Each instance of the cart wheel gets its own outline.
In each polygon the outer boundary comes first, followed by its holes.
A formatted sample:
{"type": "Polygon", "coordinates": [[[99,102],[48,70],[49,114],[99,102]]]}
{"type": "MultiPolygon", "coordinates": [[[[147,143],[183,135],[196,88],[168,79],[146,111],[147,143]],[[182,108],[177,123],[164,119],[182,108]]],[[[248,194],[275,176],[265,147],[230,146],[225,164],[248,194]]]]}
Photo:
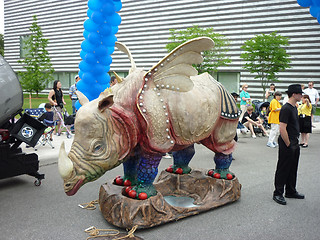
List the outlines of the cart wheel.
{"type": "Polygon", "coordinates": [[[36,179],[34,182],[35,187],[36,186],[40,186],[41,184],[41,180],[40,179],[36,179]]]}

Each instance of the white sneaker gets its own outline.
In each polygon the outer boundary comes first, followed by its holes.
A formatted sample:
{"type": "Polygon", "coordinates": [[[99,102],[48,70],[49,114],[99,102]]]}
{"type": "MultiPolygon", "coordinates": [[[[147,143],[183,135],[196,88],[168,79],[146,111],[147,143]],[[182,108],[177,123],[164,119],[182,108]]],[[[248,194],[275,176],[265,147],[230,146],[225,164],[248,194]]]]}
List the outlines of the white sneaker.
{"type": "Polygon", "coordinates": [[[278,143],[274,142],[273,143],[276,148],[278,145],[278,143]]]}
{"type": "Polygon", "coordinates": [[[275,148],[276,147],[272,142],[268,142],[267,145],[268,147],[275,148]]]}
{"type": "Polygon", "coordinates": [[[256,139],[256,135],[252,135],[252,138],[256,139]]]}

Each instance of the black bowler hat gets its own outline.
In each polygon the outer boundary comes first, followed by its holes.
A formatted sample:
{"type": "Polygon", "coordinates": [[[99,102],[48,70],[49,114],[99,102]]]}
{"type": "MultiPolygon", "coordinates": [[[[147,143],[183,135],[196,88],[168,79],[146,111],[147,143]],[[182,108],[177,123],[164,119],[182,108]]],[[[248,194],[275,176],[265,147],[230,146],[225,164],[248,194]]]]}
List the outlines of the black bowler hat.
{"type": "Polygon", "coordinates": [[[300,84],[293,84],[288,86],[288,90],[286,91],[287,95],[289,93],[295,93],[299,94],[300,93],[302,94],[303,92],[300,84]]]}

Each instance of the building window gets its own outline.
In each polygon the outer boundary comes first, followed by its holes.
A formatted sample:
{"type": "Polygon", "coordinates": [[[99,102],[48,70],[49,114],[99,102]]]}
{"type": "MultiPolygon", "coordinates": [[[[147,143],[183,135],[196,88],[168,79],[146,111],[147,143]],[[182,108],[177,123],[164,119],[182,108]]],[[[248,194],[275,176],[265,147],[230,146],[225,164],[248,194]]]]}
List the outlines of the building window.
{"type": "Polygon", "coordinates": [[[26,48],[26,46],[25,41],[29,39],[28,38],[32,35],[22,35],[24,36],[20,36],[20,58],[25,58],[27,55],[30,49],[26,48]]]}
{"type": "Polygon", "coordinates": [[[216,80],[222,84],[230,93],[233,92],[239,93],[240,79],[240,73],[238,72],[218,72],[215,76],[216,80]]]}

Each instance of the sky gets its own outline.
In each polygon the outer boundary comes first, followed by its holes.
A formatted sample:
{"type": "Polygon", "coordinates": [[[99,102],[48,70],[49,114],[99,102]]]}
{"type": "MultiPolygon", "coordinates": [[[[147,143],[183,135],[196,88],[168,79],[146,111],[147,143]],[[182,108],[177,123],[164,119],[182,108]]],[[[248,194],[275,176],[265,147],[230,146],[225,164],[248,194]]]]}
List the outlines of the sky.
{"type": "Polygon", "coordinates": [[[4,34],[4,0],[0,0],[0,34],[4,34]]]}

